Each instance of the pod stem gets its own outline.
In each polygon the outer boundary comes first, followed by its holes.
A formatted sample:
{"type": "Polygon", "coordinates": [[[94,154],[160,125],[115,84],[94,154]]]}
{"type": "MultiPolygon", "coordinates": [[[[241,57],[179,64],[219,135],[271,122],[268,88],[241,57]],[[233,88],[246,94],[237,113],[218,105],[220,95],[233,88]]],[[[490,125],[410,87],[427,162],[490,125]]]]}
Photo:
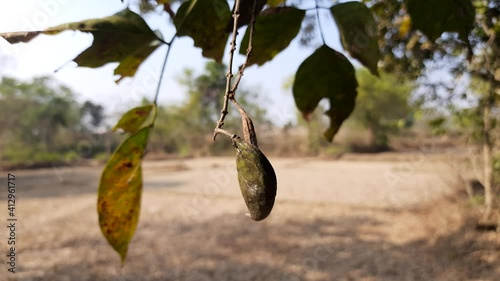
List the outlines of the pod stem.
{"type": "Polygon", "coordinates": [[[238,110],[241,116],[242,122],[242,130],[244,138],[245,141],[257,147],[258,147],[258,144],[255,129],[252,121],[242,106],[233,98],[230,99],[235,106],[238,110]]]}
{"type": "Polygon", "coordinates": [[[233,139],[239,137],[235,134],[231,133],[228,131],[221,128],[215,128],[214,131],[215,134],[221,134],[225,135],[230,138],[233,139]]]}

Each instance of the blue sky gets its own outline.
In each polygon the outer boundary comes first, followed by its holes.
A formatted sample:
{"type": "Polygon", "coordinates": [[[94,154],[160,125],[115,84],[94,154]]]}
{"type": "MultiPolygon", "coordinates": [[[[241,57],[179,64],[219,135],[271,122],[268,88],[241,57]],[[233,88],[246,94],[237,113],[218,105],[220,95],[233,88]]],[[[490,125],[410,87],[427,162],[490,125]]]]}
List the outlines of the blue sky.
{"type": "MultiPolygon", "coordinates": [[[[55,36],[39,36],[28,44],[10,45],[0,38],[0,54],[9,58],[0,71],[0,74],[26,79],[40,75],[51,75],[58,81],[71,87],[78,95],[78,100],[83,101],[88,99],[105,106],[110,113],[126,110],[138,104],[143,96],[152,99],[157,84],[166,47],[159,48],[141,67],[133,79],[125,79],[117,85],[112,73],[117,64],[110,64],[97,69],[76,67],[75,63],[69,62],[92,43],[93,37],[89,34],[69,31],[55,36]]],[[[26,0],[24,1],[1,1],[0,6],[0,32],[7,32],[31,30],[39,30],[62,23],[111,15],[126,7],[120,0],[26,0]]],[[[283,82],[295,72],[302,61],[314,51],[314,47],[307,48],[300,46],[295,39],[286,50],[261,67],[253,66],[248,68],[242,81],[242,87],[253,89],[259,93],[261,99],[268,101],[267,107],[270,116],[279,125],[295,119],[295,108],[291,92],[283,89],[283,82]]],[[[185,68],[191,68],[200,73],[206,60],[202,58],[200,49],[194,47],[191,38],[181,37],[172,47],[159,99],[161,104],[173,104],[182,102],[185,96],[183,88],[175,80],[185,68]]],[[[341,51],[337,30],[328,11],[321,11],[321,18],[327,45],[341,51]]],[[[152,29],[159,29],[168,40],[175,32],[169,23],[167,15],[152,14],[145,19],[152,29]]],[[[244,56],[236,56],[234,72],[243,60],[244,56]]],[[[227,63],[227,54],[223,61],[227,63]]]]}

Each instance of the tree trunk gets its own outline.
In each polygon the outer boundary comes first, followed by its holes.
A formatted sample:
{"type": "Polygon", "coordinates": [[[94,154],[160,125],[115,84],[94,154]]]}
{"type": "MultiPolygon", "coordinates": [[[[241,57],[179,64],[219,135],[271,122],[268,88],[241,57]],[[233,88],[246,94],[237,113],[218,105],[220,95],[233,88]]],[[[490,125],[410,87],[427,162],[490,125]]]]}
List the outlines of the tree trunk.
{"type": "MultiPolygon", "coordinates": [[[[497,49],[495,43],[490,43],[489,50],[493,56],[485,55],[487,65],[489,73],[489,89],[483,107],[483,140],[482,144],[483,156],[483,169],[484,175],[483,183],[485,191],[485,210],[483,218],[485,220],[489,220],[493,209],[494,209],[494,199],[495,201],[494,187],[493,166],[492,155],[494,143],[492,137],[492,118],[491,111],[495,104],[495,87],[496,83],[495,78],[495,74],[498,64],[498,58],[496,57],[497,49]]],[[[489,42],[494,42],[495,34],[491,35],[494,41],[490,38],[489,42]]]]}
{"type": "Polygon", "coordinates": [[[491,84],[491,89],[486,100],[483,111],[483,141],[482,145],[483,155],[483,183],[485,191],[485,206],[484,219],[488,220],[491,214],[493,207],[493,174],[492,151],[493,145],[491,139],[491,110],[492,104],[494,100],[492,96],[491,96],[494,90],[491,84]]]}
{"type": "Polygon", "coordinates": [[[368,126],[370,133],[371,136],[370,140],[370,144],[371,148],[378,152],[379,151],[384,151],[388,149],[389,147],[389,142],[387,133],[387,129],[380,125],[376,123],[372,123],[368,126]]]}

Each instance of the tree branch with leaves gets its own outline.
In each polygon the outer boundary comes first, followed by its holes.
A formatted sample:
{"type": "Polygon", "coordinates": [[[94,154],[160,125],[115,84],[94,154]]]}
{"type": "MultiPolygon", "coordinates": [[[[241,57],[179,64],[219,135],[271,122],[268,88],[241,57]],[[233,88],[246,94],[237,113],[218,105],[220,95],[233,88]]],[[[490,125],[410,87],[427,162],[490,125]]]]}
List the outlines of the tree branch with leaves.
{"type": "Polygon", "coordinates": [[[482,0],[437,1],[429,0],[371,0],[328,3],[329,7],[322,7],[319,0],[310,0],[308,9],[300,8],[302,1],[264,0],[235,0],[232,12],[227,0],[141,0],[143,11],[158,9],[169,15],[176,30],[170,41],[165,41],[160,32],[151,30],[142,16],[127,8],[111,16],[64,24],[42,30],[0,34],[4,38],[11,43],[28,42],[41,34],[54,35],[67,30],[91,33],[94,38],[92,45],[73,59],[79,66],[95,68],[113,62],[119,62],[114,72],[118,76],[117,83],[134,76],[143,62],[162,45],[168,46],[153,104],[135,108],[124,114],[114,129],[124,131],[128,136],[110,159],[102,174],[98,197],[99,220],[102,232],[124,262],[128,247],[138,223],[142,188],[142,160],[157,114],[156,105],[169,54],[176,38],[186,36],[192,39],[196,47],[201,48],[203,56],[221,63],[231,33],[228,70],[222,110],[214,132],[214,138],[219,132],[230,137],[236,149],[240,186],[252,218],[257,220],[267,217],[274,203],[276,177],[269,162],[258,148],[253,123],[236,99],[236,92],[246,67],[256,64],[260,66],[270,61],[278,54],[284,51],[299,34],[308,11],[314,12],[319,26],[320,11],[329,11],[338,28],[343,50],[336,50],[323,39],[325,30],[320,28],[322,43],[297,69],[292,89],[295,103],[306,120],[324,98],[329,101],[329,107],[325,113],[331,121],[323,135],[331,142],[343,123],[354,110],[358,86],[353,65],[345,54],[358,61],[377,77],[379,66],[389,72],[397,72],[415,77],[420,75],[428,62],[446,57],[459,57],[460,66],[467,66],[467,59],[473,62],[482,54],[488,54],[490,68],[471,70],[471,75],[490,78],[492,93],[498,93],[498,44],[499,37],[498,2],[482,0]],[[244,139],[223,129],[230,101],[241,115],[244,139]],[[245,61],[239,69],[235,83],[232,85],[232,68],[238,29],[247,25],[238,53],[246,55],[245,61]],[[253,205],[248,187],[240,184],[245,181],[252,181],[263,187],[263,205],[253,205]],[[480,22],[488,28],[479,29],[474,20],[479,14],[486,19],[480,22]],[[254,171],[247,163],[258,163],[254,171]],[[490,47],[484,49],[486,41],[491,41],[490,47]]]}

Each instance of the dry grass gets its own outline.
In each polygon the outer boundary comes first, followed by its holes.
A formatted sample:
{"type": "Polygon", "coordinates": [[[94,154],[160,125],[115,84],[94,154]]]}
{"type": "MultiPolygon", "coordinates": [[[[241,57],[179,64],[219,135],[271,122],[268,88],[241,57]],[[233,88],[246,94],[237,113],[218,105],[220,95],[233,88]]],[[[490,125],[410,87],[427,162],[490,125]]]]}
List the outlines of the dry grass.
{"type": "MultiPolygon", "coordinates": [[[[120,268],[118,258],[100,234],[97,224],[95,188],[100,168],[86,168],[61,171],[64,181],[60,183],[52,170],[24,171],[17,173],[19,190],[19,271],[14,279],[4,274],[0,280],[52,280],[194,280],[198,281],[253,280],[287,281],[310,280],[360,280],[364,281],[401,280],[470,280],[496,281],[500,275],[500,236],[494,232],[476,233],[471,213],[453,191],[431,174],[437,171],[445,174],[445,166],[426,163],[406,175],[397,201],[383,199],[392,196],[394,191],[383,187],[383,177],[375,176],[388,170],[399,173],[402,162],[335,162],[306,159],[271,159],[275,165],[279,183],[278,200],[271,216],[263,222],[255,223],[244,215],[245,207],[231,173],[227,182],[222,172],[234,165],[233,160],[212,158],[197,160],[149,162],[145,168],[146,187],[140,225],[130,248],[126,267],[120,268]],[[218,178],[229,187],[208,191],[202,183],[218,178]],[[428,187],[427,194],[415,203],[410,195],[421,196],[422,188],[428,187]],[[307,174],[310,185],[294,186],[307,174]]],[[[0,262],[5,265],[3,254],[0,262]]],[[[5,242],[0,250],[5,251],[5,242]]]]}

